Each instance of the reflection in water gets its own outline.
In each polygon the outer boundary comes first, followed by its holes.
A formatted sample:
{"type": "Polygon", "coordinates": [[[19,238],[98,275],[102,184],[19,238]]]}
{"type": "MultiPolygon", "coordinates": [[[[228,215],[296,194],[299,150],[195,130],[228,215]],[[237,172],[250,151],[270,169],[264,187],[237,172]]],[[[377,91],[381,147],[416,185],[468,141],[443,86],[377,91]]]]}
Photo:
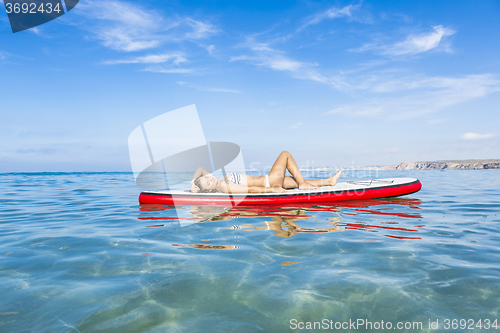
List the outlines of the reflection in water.
{"type": "Polygon", "coordinates": [[[318,233],[337,231],[341,231],[343,230],[338,224],[338,220],[340,220],[340,215],[332,218],[333,222],[329,222],[330,226],[323,228],[305,228],[296,223],[301,220],[305,220],[316,215],[307,215],[307,210],[291,210],[278,215],[273,213],[269,216],[271,220],[262,222],[266,225],[264,226],[255,226],[248,224],[241,226],[234,226],[230,228],[245,229],[248,231],[267,230],[273,231],[275,236],[282,237],[291,237],[301,232],[318,233]]]}
{"type": "MultiPolygon", "coordinates": [[[[392,218],[417,219],[423,218],[419,212],[408,212],[408,208],[418,210],[420,209],[421,201],[417,199],[396,198],[398,199],[381,199],[361,201],[353,201],[319,204],[304,204],[299,207],[295,206],[239,206],[235,207],[203,206],[177,207],[177,216],[173,216],[176,212],[173,206],[151,205],[141,205],[141,213],[140,220],[163,220],[171,222],[192,223],[204,223],[220,221],[230,221],[235,222],[236,219],[247,219],[257,221],[257,223],[234,224],[227,229],[240,229],[248,231],[269,231],[278,237],[291,237],[303,233],[325,233],[348,230],[356,230],[368,232],[384,232],[384,236],[397,239],[422,239],[412,233],[417,233],[425,225],[416,225],[410,228],[406,227],[398,227],[399,222],[389,221],[378,222],[377,224],[366,222],[373,216],[392,218]],[[312,227],[311,222],[325,221],[325,216],[327,216],[325,225],[312,227]],[[385,234],[394,232],[409,232],[413,235],[385,234]],[[166,212],[169,216],[164,216],[166,212]],[[321,218],[316,217],[320,214],[321,218]]],[[[214,245],[195,244],[186,246],[198,248],[220,248],[214,245]]],[[[166,224],[155,224],[148,227],[162,227],[166,224]]]]}
{"type": "Polygon", "coordinates": [[[296,262],[290,262],[286,261],[282,263],[281,266],[288,266],[293,265],[298,263],[296,262]]]}

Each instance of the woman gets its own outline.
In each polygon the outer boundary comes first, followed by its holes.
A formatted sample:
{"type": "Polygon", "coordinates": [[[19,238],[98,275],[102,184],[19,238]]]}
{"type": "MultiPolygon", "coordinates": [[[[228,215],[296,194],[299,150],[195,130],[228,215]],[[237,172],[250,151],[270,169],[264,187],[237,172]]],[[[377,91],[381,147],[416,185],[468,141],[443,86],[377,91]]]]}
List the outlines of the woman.
{"type": "Polygon", "coordinates": [[[304,179],[295,161],[289,152],[283,151],[279,156],[267,176],[251,176],[243,174],[231,173],[218,180],[214,176],[204,169],[200,167],[194,174],[191,183],[191,192],[212,192],[235,193],[283,193],[287,189],[298,188],[302,190],[308,190],[315,189],[321,186],[334,186],[339,178],[342,170],[331,177],[326,179],[304,179]],[[285,176],[287,170],[291,173],[293,177],[285,176]]]}

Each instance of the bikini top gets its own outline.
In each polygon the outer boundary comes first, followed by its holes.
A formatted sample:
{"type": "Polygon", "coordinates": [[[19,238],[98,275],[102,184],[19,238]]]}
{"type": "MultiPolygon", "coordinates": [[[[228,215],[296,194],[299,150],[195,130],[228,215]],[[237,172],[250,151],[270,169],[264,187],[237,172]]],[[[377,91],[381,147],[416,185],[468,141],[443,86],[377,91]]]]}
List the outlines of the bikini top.
{"type": "Polygon", "coordinates": [[[237,173],[230,173],[226,175],[226,180],[238,185],[241,185],[243,180],[241,175],[237,173]]]}

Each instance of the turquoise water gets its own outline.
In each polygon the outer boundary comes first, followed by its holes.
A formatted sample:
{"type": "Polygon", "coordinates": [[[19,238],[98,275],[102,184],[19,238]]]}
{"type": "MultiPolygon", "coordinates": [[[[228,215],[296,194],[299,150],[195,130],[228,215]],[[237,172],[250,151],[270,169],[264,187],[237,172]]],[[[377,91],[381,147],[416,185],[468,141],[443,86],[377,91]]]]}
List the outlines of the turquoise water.
{"type": "MultiPolygon", "coordinates": [[[[326,320],[335,332],[335,324],[358,320],[391,323],[393,331],[480,331],[477,322],[482,319],[482,331],[500,331],[492,327],[485,329],[486,320],[500,319],[500,170],[379,171],[377,177],[414,177],[422,180],[423,188],[420,192],[401,198],[317,206],[226,209],[222,208],[190,207],[139,206],[136,200],[140,191],[128,173],[78,173],[0,174],[0,332],[320,332],[319,326],[306,326],[326,320]],[[422,322],[422,329],[396,329],[397,322],[422,322]],[[438,324],[439,330],[429,330],[429,320],[438,324]],[[452,328],[452,319],[466,319],[466,328],[458,320],[452,328]]],[[[343,330],[355,332],[376,331],[361,325],[343,330]]]]}

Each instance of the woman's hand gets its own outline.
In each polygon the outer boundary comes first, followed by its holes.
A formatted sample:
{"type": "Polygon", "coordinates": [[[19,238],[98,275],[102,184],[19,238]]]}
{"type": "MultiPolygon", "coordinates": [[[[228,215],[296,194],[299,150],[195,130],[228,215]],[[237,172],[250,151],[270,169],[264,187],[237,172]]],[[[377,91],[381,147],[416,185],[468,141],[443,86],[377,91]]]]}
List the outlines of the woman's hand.
{"type": "Polygon", "coordinates": [[[284,188],[280,187],[272,187],[272,192],[275,193],[284,193],[287,191],[284,188]]]}
{"type": "Polygon", "coordinates": [[[202,176],[205,176],[210,173],[202,167],[198,167],[198,168],[195,172],[192,178],[194,180],[202,176]]]}
{"type": "Polygon", "coordinates": [[[196,193],[197,193],[201,190],[200,189],[194,182],[194,180],[192,180],[191,183],[191,192],[196,193]]]}

